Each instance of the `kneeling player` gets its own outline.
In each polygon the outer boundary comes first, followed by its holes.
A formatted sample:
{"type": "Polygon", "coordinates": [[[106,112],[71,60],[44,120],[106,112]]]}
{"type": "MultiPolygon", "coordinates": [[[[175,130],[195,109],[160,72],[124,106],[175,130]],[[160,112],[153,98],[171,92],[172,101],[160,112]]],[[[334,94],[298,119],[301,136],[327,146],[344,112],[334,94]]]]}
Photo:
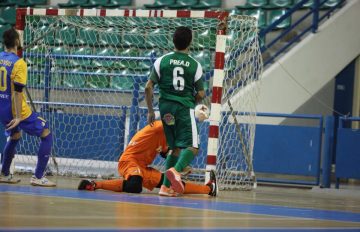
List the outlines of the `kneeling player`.
{"type": "MultiPolygon", "coordinates": [[[[118,167],[118,173],[125,179],[120,179],[100,181],[82,180],[79,184],[78,189],[93,191],[97,189],[113,190],[117,192],[142,193],[142,186],[151,191],[155,188],[161,188],[159,194],[162,196],[168,196],[173,197],[179,195],[172,190],[172,188],[163,188],[166,186],[161,186],[164,178],[164,174],[157,170],[147,166],[152,163],[158,153],[159,154],[166,155],[168,149],[162,123],[161,121],[155,121],[153,126],[148,125],[135,134],[119,160],[118,167]]],[[[207,194],[211,196],[216,196],[218,192],[215,173],[211,171],[211,177],[209,183],[205,185],[200,185],[188,182],[184,183],[185,187],[184,194],[207,194]]]]}
{"type": "Polygon", "coordinates": [[[6,127],[6,134],[10,137],[7,142],[3,151],[3,157],[1,174],[0,178],[0,182],[5,183],[16,183],[20,180],[14,179],[10,172],[10,166],[15,153],[15,149],[21,137],[21,130],[31,135],[36,136],[41,138],[40,147],[38,153],[38,161],[35,171],[35,175],[31,177],[30,182],[32,185],[45,186],[55,186],[55,184],[44,177],[44,171],[47,165],[52,145],[52,136],[48,127],[48,123],[38,115],[30,110],[23,92],[27,81],[27,66],[24,60],[17,56],[17,49],[20,45],[20,40],[19,35],[15,29],[12,28],[4,32],[3,39],[5,47],[5,51],[0,53],[0,122],[6,127]]]}

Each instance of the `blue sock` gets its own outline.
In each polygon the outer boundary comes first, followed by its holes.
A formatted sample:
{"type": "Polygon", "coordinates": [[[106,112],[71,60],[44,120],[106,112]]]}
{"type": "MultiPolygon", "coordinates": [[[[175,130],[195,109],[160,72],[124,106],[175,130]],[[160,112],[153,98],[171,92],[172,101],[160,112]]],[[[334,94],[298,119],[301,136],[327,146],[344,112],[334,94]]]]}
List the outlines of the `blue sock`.
{"type": "Polygon", "coordinates": [[[15,154],[15,149],[19,141],[19,139],[17,140],[15,140],[9,139],[4,148],[2,160],[2,168],[1,172],[6,176],[10,174],[10,166],[15,154]]]}
{"type": "Polygon", "coordinates": [[[41,138],[41,141],[38,153],[38,158],[37,165],[35,171],[35,177],[39,179],[43,177],[45,169],[47,165],[50,155],[53,141],[51,132],[50,134],[43,138],[41,138]]]}

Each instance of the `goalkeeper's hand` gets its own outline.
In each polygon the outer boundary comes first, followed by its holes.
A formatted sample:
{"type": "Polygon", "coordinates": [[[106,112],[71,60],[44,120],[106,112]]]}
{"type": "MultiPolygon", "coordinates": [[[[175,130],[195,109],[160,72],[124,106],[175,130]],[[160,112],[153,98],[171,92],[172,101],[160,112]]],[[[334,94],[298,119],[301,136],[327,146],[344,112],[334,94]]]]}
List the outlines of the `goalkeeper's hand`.
{"type": "Polygon", "coordinates": [[[199,122],[203,122],[205,120],[209,118],[209,110],[207,106],[203,104],[200,104],[195,107],[195,116],[198,120],[199,122]]]}

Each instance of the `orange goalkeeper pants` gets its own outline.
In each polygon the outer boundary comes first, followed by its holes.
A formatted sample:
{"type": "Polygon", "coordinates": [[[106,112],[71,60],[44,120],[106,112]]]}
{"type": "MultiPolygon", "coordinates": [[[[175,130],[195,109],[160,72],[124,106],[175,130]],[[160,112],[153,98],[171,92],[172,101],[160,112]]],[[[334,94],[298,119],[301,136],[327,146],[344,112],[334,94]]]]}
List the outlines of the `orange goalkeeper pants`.
{"type": "Polygon", "coordinates": [[[145,166],[139,164],[135,161],[120,161],[118,164],[118,172],[126,181],[131,176],[141,176],[143,180],[143,187],[151,191],[157,186],[158,186],[161,180],[161,175],[163,174],[159,171],[153,168],[149,167],[143,167],[145,166]]]}

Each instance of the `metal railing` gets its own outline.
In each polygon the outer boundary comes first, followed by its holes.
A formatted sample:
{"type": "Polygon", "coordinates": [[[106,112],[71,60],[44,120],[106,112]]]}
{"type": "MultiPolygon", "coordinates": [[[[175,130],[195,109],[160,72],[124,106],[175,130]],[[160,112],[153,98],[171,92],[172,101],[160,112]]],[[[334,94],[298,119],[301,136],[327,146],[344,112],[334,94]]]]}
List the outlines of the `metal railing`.
{"type": "MultiPolygon", "coordinates": [[[[299,31],[296,31],[297,35],[292,38],[280,47],[277,51],[264,61],[264,67],[273,62],[278,56],[282,54],[288,49],[296,42],[300,40],[304,35],[310,31],[313,33],[317,32],[319,24],[325,19],[329,17],[332,12],[344,4],[346,0],[341,0],[335,5],[325,9],[324,10],[323,6],[328,0],[314,0],[312,7],[306,12],[296,21],[292,23],[289,27],[285,29],[281,32],[273,39],[260,48],[262,53],[267,51],[280,41],[286,36],[290,35],[290,33],[295,32],[295,28],[301,23],[307,19],[312,16],[312,23],[306,27],[299,31]],[[323,14],[320,16],[320,12],[323,14]]],[[[305,4],[309,2],[309,0],[302,0],[293,6],[287,9],[286,13],[277,20],[270,25],[262,29],[259,34],[260,39],[265,40],[267,34],[274,30],[283,22],[293,16],[293,14],[303,8],[305,4]]]]}

